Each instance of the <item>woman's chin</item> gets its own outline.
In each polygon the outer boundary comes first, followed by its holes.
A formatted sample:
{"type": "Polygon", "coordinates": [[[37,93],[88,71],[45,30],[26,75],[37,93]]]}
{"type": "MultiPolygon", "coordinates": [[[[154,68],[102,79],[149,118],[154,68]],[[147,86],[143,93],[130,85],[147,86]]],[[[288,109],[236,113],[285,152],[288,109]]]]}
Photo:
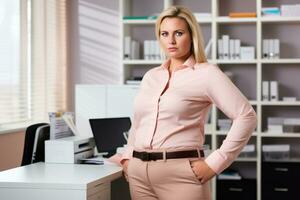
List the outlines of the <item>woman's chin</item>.
{"type": "Polygon", "coordinates": [[[171,52],[170,54],[170,52],[167,54],[169,58],[176,59],[180,58],[181,56],[179,54],[174,52],[175,53],[171,52]]]}

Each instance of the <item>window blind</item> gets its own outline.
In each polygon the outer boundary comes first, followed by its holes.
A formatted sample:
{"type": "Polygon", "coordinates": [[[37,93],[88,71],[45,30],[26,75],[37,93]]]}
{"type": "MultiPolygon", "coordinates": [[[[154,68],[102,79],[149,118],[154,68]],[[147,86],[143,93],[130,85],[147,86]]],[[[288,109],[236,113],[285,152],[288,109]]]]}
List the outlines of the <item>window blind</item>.
{"type": "Polygon", "coordinates": [[[26,122],[33,123],[43,121],[48,121],[48,117],[47,113],[51,111],[64,111],[67,106],[66,92],[67,82],[67,13],[66,0],[2,0],[0,3],[0,84],[0,131],[2,126],[18,124],[26,122]]]}

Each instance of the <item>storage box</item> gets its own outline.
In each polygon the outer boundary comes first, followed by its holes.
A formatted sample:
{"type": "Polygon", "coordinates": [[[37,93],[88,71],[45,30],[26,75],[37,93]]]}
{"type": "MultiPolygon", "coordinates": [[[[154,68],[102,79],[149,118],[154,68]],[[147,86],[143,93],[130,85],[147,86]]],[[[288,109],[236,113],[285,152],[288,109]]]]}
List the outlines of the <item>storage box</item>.
{"type": "Polygon", "coordinates": [[[239,156],[241,158],[249,158],[254,157],[256,156],[255,149],[255,145],[253,144],[249,144],[245,146],[241,152],[239,156]]]}
{"type": "Polygon", "coordinates": [[[283,145],[263,145],[262,148],[263,154],[263,158],[265,161],[272,160],[286,160],[290,158],[290,145],[286,144],[281,144],[283,145]]]}
{"type": "Polygon", "coordinates": [[[240,51],[241,59],[248,60],[255,59],[255,48],[252,46],[243,46],[245,47],[240,47],[240,51]]]}

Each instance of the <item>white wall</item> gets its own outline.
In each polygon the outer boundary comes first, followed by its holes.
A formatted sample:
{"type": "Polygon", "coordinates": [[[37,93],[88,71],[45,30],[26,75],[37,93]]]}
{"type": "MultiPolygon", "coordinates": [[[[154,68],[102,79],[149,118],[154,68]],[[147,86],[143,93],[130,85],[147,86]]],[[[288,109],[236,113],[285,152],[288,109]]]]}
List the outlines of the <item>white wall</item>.
{"type": "Polygon", "coordinates": [[[70,109],[74,111],[74,92],[75,84],[120,84],[122,75],[121,73],[120,44],[120,36],[121,24],[119,20],[119,9],[118,0],[73,0],[68,2],[70,3],[70,14],[69,18],[70,22],[70,65],[71,65],[69,94],[70,98],[70,109]]]}

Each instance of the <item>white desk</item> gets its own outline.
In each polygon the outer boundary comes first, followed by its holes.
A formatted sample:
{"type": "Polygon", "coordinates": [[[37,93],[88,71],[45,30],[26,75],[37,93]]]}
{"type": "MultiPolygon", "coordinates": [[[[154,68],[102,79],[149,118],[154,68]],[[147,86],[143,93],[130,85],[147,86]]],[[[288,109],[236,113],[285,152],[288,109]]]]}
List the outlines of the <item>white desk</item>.
{"type": "Polygon", "coordinates": [[[112,180],[116,179],[122,175],[122,168],[116,165],[95,165],[63,164],[53,164],[38,163],[16,168],[0,172],[0,200],[39,200],[37,199],[47,200],[110,200],[110,184],[112,180]]]}

